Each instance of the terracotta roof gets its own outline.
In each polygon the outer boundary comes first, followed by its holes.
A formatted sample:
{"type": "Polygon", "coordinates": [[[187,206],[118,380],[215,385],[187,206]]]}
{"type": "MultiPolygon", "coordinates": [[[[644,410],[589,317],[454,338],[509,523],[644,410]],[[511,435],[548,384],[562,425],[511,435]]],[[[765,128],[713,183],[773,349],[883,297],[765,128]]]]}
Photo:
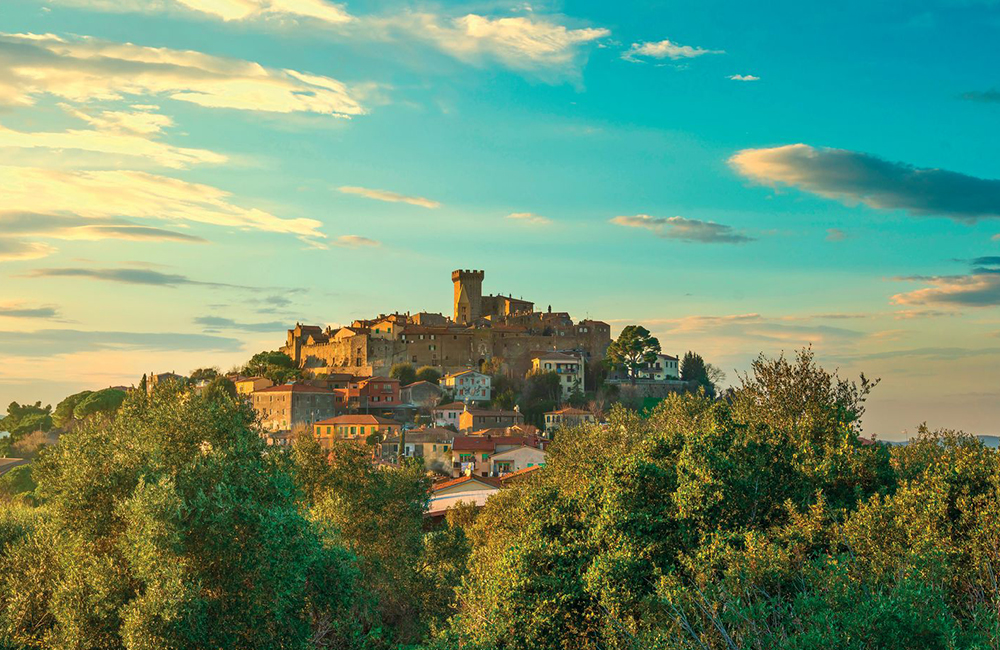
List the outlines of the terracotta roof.
{"type": "Polygon", "coordinates": [[[292,384],[285,384],[272,386],[255,391],[255,393],[272,392],[316,393],[325,393],[332,394],[332,390],[326,387],[312,386],[301,383],[294,383],[292,384]]]}
{"type": "Polygon", "coordinates": [[[436,406],[433,410],[464,410],[466,405],[462,402],[456,402],[458,401],[436,406]]]}
{"type": "Polygon", "coordinates": [[[540,447],[540,442],[536,436],[501,436],[497,437],[489,436],[478,436],[458,435],[454,437],[453,445],[453,449],[457,451],[469,450],[470,451],[491,451],[495,450],[497,446],[525,446],[540,447]]]}
{"type": "Polygon", "coordinates": [[[399,383],[398,379],[391,378],[379,376],[371,376],[373,377],[361,378],[358,379],[359,383],[382,382],[392,382],[399,383]]]}
{"type": "Polygon", "coordinates": [[[547,412],[544,415],[594,415],[589,411],[581,409],[568,407],[559,410],[547,412]]]}
{"type": "Polygon", "coordinates": [[[523,468],[514,472],[504,475],[499,478],[501,484],[506,484],[509,480],[522,478],[526,475],[544,468],[540,465],[534,465],[534,466],[523,468]]]}
{"type": "Polygon", "coordinates": [[[464,476],[433,484],[431,487],[432,492],[444,489],[467,482],[476,481],[495,487],[500,487],[500,480],[496,478],[476,476],[464,476]]]}
{"type": "Polygon", "coordinates": [[[480,409],[470,408],[469,412],[475,416],[486,417],[499,417],[522,416],[523,414],[519,411],[513,411],[480,409]]]}
{"type": "MultiPolygon", "coordinates": [[[[456,434],[448,429],[438,428],[432,428],[430,429],[413,429],[406,431],[406,442],[422,443],[433,442],[449,443],[456,434]]],[[[395,435],[382,441],[388,443],[399,442],[400,436],[395,435]]]]}
{"type": "Polygon", "coordinates": [[[485,374],[478,371],[470,369],[466,369],[455,373],[450,373],[441,378],[446,379],[450,377],[458,377],[467,374],[471,373],[483,375],[485,374]]]}
{"type": "Polygon", "coordinates": [[[348,425],[352,424],[359,425],[372,425],[376,424],[401,426],[401,423],[395,420],[378,416],[366,414],[348,414],[322,420],[315,423],[317,425],[348,425]]]}

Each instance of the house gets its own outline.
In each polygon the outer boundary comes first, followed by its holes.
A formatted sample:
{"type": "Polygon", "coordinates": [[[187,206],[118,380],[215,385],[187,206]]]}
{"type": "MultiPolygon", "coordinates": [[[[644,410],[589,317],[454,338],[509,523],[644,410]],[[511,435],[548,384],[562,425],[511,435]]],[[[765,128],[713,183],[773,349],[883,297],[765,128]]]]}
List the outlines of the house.
{"type": "Polygon", "coordinates": [[[491,398],[491,376],[471,369],[446,375],[441,380],[442,385],[449,389],[456,401],[467,402],[488,402],[491,398]]]}
{"type": "Polygon", "coordinates": [[[399,421],[368,414],[347,414],[333,417],[315,422],[313,426],[315,435],[323,448],[330,448],[334,439],[350,440],[355,439],[364,440],[369,436],[376,433],[382,434],[386,438],[398,434],[403,425],[399,421]]]}
{"type": "Polygon", "coordinates": [[[490,457],[491,471],[490,476],[501,476],[536,466],[545,466],[545,451],[539,448],[526,445],[496,453],[490,457]]]}
{"type": "Polygon", "coordinates": [[[171,372],[157,374],[153,373],[149,374],[147,380],[147,394],[151,394],[153,392],[154,388],[162,384],[173,383],[175,382],[182,383],[187,381],[187,377],[171,372]]]}
{"type": "Polygon", "coordinates": [[[270,387],[274,385],[272,381],[264,377],[244,377],[233,381],[238,395],[245,396],[251,395],[255,391],[270,387]]]}
{"type": "Polygon", "coordinates": [[[251,402],[260,419],[262,428],[266,431],[289,431],[298,425],[309,425],[320,420],[334,416],[335,410],[335,396],[333,391],[327,388],[297,382],[295,383],[272,386],[255,391],[251,395],[251,402]]]}
{"type": "MultiPolygon", "coordinates": [[[[452,475],[452,460],[451,449],[455,433],[447,429],[436,428],[414,429],[405,432],[403,443],[404,447],[403,456],[422,459],[426,470],[446,475],[452,475]]],[[[387,462],[397,462],[399,457],[400,436],[398,432],[384,440],[380,445],[379,456],[387,462]]]]}
{"type": "Polygon", "coordinates": [[[348,382],[346,388],[334,389],[337,397],[337,406],[343,410],[355,411],[372,409],[376,410],[385,409],[393,409],[401,405],[399,380],[390,378],[376,377],[353,378],[348,382]]]}
{"type": "Polygon", "coordinates": [[[488,498],[500,490],[500,481],[496,479],[474,476],[463,476],[432,485],[427,508],[424,515],[434,518],[443,517],[448,510],[457,506],[461,503],[471,504],[477,507],[482,507],[488,498]]]}
{"type": "Polygon", "coordinates": [[[674,356],[666,354],[658,353],[656,361],[638,370],[638,378],[653,381],[659,381],[678,380],[680,376],[678,358],[674,356]]]}
{"type": "Polygon", "coordinates": [[[557,429],[563,426],[576,426],[582,424],[594,423],[596,420],[595,416],[589,411],[580,409],[567,407],[554,411],[544,413],[544,427],[547,432],[557,429]]]}
{"type": "Polygon", "coordinates": [[[400,399],[403,405],[413,406],[426,412],[436,406],[444,395],[444,391],[439,385],[426,381],[417,381],[401,388],[400,391],[400,399]]]}
{"type": "Polygon", "coordinates": [[[458,429],[460,414],[465,411],[466,405],[461,402],[452,402],[437,406],[432,409],[432,418],[435,425],[441,427],[451,425],[458,429]]]}
{"type": "Polygon", "coordinates": [[[493,473],[492,458],[497,454],[527,446],[534,447],[544,451],[544,441],[536,436],[479,437],[475,436],[455,436],[452,447],[452,476],[459,476],[465,474],[473,474],[481,476],[489,476],[493,473]]]}
{"type": "Polygon", "coordinates": [[[472,409],[466,408],[459,414],[458,423],[458,431],[465,432],[488,428],[506,427],[524,424],[524,417],[516,405],[513,411],[500,410],[472,409]]]}
{"type": "Polygon", "coordinates": [[[583,393],[584,387],[584,362],[582,357],[572,354],[554,351],[537,353],[532,356],[532,373],[554,372],[558,375],[563,398],[567,399],[577,392],[583,393]]]}

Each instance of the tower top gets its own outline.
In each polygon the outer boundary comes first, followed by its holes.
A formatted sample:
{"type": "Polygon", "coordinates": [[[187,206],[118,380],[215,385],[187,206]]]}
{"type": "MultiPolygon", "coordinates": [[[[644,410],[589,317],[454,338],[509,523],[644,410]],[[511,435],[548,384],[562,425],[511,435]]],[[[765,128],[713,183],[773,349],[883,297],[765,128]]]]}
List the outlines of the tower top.
{"type": "Polygon", "coordinates": [[[486,271],[482,270],[457,269],[452,272],[452,279],[454,283],[461,280],[469,280],[474,279],[483,280],[486,271]]]}

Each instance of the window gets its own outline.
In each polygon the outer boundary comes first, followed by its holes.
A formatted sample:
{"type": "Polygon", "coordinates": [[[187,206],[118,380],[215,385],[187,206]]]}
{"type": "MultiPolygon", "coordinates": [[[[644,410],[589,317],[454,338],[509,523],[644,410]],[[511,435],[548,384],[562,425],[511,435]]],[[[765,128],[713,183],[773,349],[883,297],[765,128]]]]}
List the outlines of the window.
{"type": "Polygon", "coordinates": [[[355,435],[356,427],[352,426],[350,428],[350,433],[352,436],[355,435]]]}
{"type": "Polygon", "coordinates": [[[489,456],[489,454],[487,453],[483,453],[482,456],[482,460],[484,461],[488,460],[489,456]]]}

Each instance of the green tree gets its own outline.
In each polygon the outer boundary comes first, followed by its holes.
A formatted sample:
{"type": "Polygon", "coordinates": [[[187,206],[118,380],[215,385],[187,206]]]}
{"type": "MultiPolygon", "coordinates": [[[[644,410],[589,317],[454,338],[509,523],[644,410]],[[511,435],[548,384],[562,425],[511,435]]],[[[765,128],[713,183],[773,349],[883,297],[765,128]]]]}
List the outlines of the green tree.
{"type": "Polygon", "coordinates": [[[397,363],[392,366],[389,373],[390,378],[398,379],[401,385],[405,386],[414,382],[417,381],[417,375],[412,365],[408,363],[397,363]]]}
{"type": "Polygon", "coordinates": [[[125,400],[126,392],[117,389],[109,388],[90,393],[78,401],[73,410],[73,419],[79,421],[96,414],[108,415],[117,410],[125,400]]]}
{"type": "Polygon", "coordinates": [[[78,403],[90,395],[94,391],[86,390],[75,394],[68,396],[58,403],[52,415],[53,423],[56,427],[63,428],[70,426],[74,423],[74,410],[78,403]]]}
{"type": "Polygon", "coordinates": [[[233,400],[237,399],[238,394],[234,383],[226,377],[220,375],[208,381],[202,390],[202,395],[205,399],[217,401],[223,399],[228,399],[233,400]]]}
{"type": "Polygon", "coordinates": [[[652,336],[646,328],[638,325],[631,325],[624,328],[617,339],[611,343],[607,351],[606,359],[610,366],[625,371],[630,379],[634,384],[640,370],[650,364],[655,363],[661,348],[658,339],[652,336]]]}
{"type": "Polygon", "coordinates": [[[296,367],[293,360],[285,354],[277,351],[264,351],[254,355],[243,367],[242,374],[250,376],[262,376],[277,384],[283,384],[300,378],[302,374],[300,369],[296,367]]]}
{"type": "Polygon", "coordinates": [[[713,378],[725,377],[720,371],[710,364],[706,364],[703,358],[697,352],[688,351],[683,357],[680,364],[680,375],[682,380],[690,383],[694,386],[703,388],[708,395],[712,396],[716,395],[716,387],[713,378]]]}
{"type": "Polygon", "coordinates": [[[253,412],[244,402],[191,399],[182,387],[166,386],[148,398],[136,391],[110,419],[92,418],[66,435],[36,462],[33,472],[46,517],[35,534],[24,537],[3,554],[0,590],[0,628],[15,647],[112,648],[271,648],[302,647],[317,635],[355,638],[358,626],[351,620],[356,572],[351,556],[330,533],[317,529],[300,513],[296,485],[278,457],[268,453],[253,425],[253,412]]]}
{"type": "Polygon", "coordinates": [[[15,401],[9,404],[6,417],[0,418],[0,431],[8,431],[14,441],[26,434],[39,430],[47,432],[52,429],[53,423],[51,414],[52,410],[51,406],[42,407],[41,402],[22,405],[15,401]]]}
{"type": "Polygon", "coordinates": [[[441,374],[437,369],[432,366],[423,366],[416,370],[416,381],[426,381],[434,384],[438,384],[441,378],[441,374]]]}
{"type": "Polygon", "coordinates": [[[208,382],[220,376],[219,368],[215,367],[209,367],[205,368],[199,368],[191,371],[189,377],[190,381],[194,383],[198,383],[203,381],[208,382]]]}

